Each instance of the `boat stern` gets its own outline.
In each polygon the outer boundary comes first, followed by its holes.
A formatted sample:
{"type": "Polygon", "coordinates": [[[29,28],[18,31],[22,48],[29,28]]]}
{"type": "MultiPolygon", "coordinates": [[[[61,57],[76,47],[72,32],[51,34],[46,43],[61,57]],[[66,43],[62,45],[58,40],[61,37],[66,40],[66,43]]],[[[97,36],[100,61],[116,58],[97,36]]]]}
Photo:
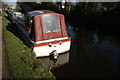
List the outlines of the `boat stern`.
{"type": "Polygon", "coordinates": [[[33,52],[34,50],[35,53],[37,58],[38,57],[42,57],[49,56],[54,53],[59,54],[66,52],[70,50],[71,39],[67,39],[65,40],[60,40],[58,41],[56,40],[52,42],[44,43],[39,44],[35,45],[34,46],[33,52]]]}

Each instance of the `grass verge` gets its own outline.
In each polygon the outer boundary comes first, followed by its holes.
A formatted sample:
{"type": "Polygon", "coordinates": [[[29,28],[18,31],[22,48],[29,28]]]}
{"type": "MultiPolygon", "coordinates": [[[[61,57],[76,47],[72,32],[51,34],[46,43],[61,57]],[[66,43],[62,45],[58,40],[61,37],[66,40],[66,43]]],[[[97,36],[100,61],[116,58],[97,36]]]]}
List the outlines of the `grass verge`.
{"type": "Polygon", "coordinates": [[[12,33],[8,30],[7,31],[7,27],[11,28],[15,25],[13,25],[5,18],[5,14],[4,11],[2,17],[4,37],[6,45],[5,45],[8,51],[8,55],[10,66],[11,69],[10,69],[12,73],[12,76],[15,78],[35,78],[46,79],[55,80],[55,78],[52,73],[45,69],[43,65],[36,59],[35,60],[35,55],[33,51],[25,45],[24,46],[23,42],[12,33]]]}

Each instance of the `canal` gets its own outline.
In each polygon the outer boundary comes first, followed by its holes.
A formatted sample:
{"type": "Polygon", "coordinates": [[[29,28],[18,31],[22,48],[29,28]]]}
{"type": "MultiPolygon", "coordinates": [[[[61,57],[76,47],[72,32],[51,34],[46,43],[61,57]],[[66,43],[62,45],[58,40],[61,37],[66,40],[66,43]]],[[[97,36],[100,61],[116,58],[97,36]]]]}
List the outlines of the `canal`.
{"type": "Polygon", "coordinates": [[[52,60],[50,57],[38,58],[44,65],[47,69],[51,69],[49,70],[53,73],[57,80],[63,78],[119,78],[120,68],[120,38],[118,33],[115,33],[119,31],[113,30],[112,27],[110,32],[109,29],[104,29],[104,27],[100,27],[99,25],[99,29],[93,29],[93,27],[89,26],[85,27],[77,28],[71,26],[70,25],[68,29],[69,37],[71,37],[71,44],[70,51],[59,55],[57,60],[52,60]]]}
{"type": "Polygon", "coordinates": [[[119,76],[119,70],[120,64],[119,66],[120,56],[120,39],[118,35],[106,32],[104,32],[97,30],[88,30],[84,28],[79,28],[69,27],[69,35],[71,38],[72,39],[71,44],[71,48],[69,52],[70,53],[66,53],[59,55],[59,56],[57,60],[58,61],[54,61],[47,57],[48,58],[42,58],[38,59],[41,60],[46,67],[51,69],[51,72],[55,75],[56,79],[67,78],[118,78],[119,76]]]}

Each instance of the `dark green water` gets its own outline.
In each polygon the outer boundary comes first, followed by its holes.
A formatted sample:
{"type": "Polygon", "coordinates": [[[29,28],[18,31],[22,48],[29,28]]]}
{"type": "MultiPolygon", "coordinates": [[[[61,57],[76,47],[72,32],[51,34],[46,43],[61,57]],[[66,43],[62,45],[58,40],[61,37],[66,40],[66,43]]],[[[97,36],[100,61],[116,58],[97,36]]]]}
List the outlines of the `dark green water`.
{"type": "Polygon", "coordinates": [[[82,29],[76,30],[72,28],[71,33],[70,31],[70,36],[72,39],[70,52],[69,59],[69,63],[65,65],[52,70],[53,74],[55,75],[57,79],[66,78],[119,78],[120,64],[120,40],[119,35],[113,32],[111,32],[107,30],[102,31],[98,30],[90,30],[82,29]]]}

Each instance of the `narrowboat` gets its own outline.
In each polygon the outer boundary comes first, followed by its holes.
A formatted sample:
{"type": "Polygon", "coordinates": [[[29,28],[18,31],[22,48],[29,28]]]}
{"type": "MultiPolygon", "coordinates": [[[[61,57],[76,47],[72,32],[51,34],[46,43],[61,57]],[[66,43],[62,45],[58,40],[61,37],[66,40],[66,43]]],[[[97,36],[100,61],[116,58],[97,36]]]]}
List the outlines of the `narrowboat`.
{"type": "Polygon", "coordinates": [[[20,31],[20,32],[28,46],[30,46],[35,53],[36,55],[36,57],[41,57],[50,56],[52,53],[57,59],[58,54],[59,54],[69,51],[70,47],[71,40],[68,36],[66,29],[65,21],[64,16],[63,14],[56,13],[52,11],[48,10],[34,10],[29,12],[25,15],[16,15],[16,13],[12,14],[14,12],[7,13],[12,19],[13,21],[17,26],[20,31]],[[12,16],[14,17],[11,17],[12,16]]]}

